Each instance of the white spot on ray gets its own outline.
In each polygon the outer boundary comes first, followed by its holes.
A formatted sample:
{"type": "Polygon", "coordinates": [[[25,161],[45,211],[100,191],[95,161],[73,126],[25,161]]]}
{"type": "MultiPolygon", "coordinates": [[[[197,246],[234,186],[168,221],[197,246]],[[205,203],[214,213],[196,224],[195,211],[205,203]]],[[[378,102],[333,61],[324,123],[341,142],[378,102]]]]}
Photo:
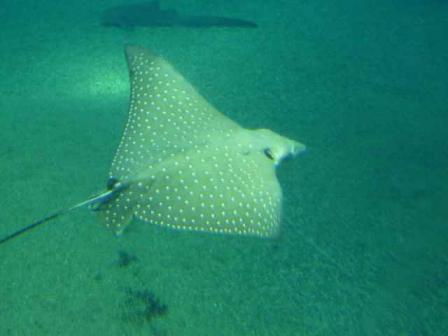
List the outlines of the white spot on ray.
{"type": "Polygon", "coordinates": [[[201,97],[191,85],[164,60],[139,47],[131,46],[126,48],[131,83],[131,99],[128,119],[123,136],[110,170],[110,176],[130,184],[128,188],[101,208],[107,226],[120,232],[134,216],[147,222],[179,229],[264,236],[273,236],[278,230],[280,219],[282,191],[275,175],[275,167],[284,157],[295,154],[304,149],[303,145],[267,130],[245,130],[219,112],[201,97]]]}

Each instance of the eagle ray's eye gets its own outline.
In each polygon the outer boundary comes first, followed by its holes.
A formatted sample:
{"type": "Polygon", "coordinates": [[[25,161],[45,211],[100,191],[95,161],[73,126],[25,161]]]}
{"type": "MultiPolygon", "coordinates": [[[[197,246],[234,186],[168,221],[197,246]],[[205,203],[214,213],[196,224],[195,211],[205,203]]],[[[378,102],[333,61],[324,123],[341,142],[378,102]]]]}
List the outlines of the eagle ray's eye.
{"type": "Polygon", "coordinates": [[[267,148],[265,150],[264,148],[264,153],[266,156],[267,157],[272,160],[274,160],[274,157],[272,152],[271,149],[267,148]]]}

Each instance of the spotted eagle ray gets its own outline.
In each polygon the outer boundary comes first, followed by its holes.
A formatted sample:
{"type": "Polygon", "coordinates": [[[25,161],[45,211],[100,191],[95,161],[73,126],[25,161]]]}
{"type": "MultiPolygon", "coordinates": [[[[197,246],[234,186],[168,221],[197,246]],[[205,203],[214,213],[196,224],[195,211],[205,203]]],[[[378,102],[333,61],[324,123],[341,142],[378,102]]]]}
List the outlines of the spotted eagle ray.
{"type": "Polygon", "coordinates": [[[175,229],[271,237],[276,235],[279,229],[281,213],[282,191],[274,170],[283,159],[294,156],[305,149],[305,145],[265,129],[250,130],[243,128],[215,109],[165,60],[139,46],[126,46],[126,54],[131,85],[130,104],[127,121],[123,135],[110,169],[106,191],[71,207],[64,209],[19,230],[0,240],[3,243],[76,208],[87,206],[98,212],[106,226],[120,234],[134,218],[175,229]]]}

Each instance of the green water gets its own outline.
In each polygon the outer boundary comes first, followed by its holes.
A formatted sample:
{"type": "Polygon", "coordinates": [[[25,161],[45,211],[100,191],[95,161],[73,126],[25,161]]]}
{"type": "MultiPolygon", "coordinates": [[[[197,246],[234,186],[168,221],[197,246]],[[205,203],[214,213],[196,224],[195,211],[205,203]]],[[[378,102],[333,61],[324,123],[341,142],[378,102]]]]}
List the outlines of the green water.
{"type": "Polygon", "coordinates": [[[448,335],[448,147],[447,143],[448,107],[448,3],[444,1],[235,1],[165,1],[164,5],[184,12],[246,18],[259,23],[256,29],[218,28],[203,29],[173,28],[118,29],[99,26],[102,10],[124,2],[103,0],[67,2],[57,1],[3,0],[0,13],[0,237],[58,209],[79,201],[104,187],[108,169],[125,122],[128,99],[128,76],[123,53],[124,43],[135,43],[151,49],[167,58],[214,106],[246,127],[266,127],[307,144],[307,153],[279,167],[278,175],[284,191],[284,218],[280,237],[274,240],[178,232],[137,222],[119,239],[102,227],[91,212],[81,210],[0,247],[0,335],[395,335],[448,335]]]}

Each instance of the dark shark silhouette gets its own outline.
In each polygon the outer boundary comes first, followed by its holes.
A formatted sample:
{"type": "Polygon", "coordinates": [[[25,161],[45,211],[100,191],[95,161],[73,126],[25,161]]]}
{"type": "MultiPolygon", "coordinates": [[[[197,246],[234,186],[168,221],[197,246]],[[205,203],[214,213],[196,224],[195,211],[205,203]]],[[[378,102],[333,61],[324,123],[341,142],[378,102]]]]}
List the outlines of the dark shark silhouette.
{"type": "Polygon", "coordinates": [[[219,27],[229,27],[256,28],[257,24],[253,22],[241,19],[230,18],[217,16],[207,16],[185,15],[179,13],[175,10],[171,9],[161,9],[159,1],[153,1],[145,3],[125,5],[109,8],[103,14],[101,22],[103,26],[113,26],[123,28],[146,27],[171,27],[176,26],[196,28],[219,27]]]}

